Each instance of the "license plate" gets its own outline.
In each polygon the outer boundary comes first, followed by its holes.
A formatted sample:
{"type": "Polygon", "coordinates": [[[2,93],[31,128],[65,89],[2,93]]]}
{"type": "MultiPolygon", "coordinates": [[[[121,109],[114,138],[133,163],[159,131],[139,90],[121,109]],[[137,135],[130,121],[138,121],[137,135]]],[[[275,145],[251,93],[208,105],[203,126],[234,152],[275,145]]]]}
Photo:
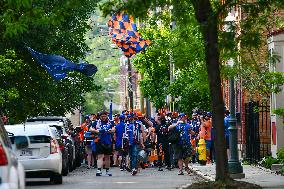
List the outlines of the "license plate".
{"type": "Polygon", "coordinates": [[[26,149],[21,151],[21,156],[32,156],[32,150],[26,149]]]}

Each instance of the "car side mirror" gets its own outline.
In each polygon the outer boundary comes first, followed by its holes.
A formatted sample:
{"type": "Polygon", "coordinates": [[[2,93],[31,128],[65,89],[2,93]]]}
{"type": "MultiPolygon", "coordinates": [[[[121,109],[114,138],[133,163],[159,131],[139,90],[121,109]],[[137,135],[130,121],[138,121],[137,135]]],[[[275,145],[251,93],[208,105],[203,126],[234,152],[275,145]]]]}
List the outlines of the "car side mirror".
{"type": "Polygon", "coordinates": [[[29,145],[29,140],[27,136],[15,136],[14,142],[16,147],[16,149],[23,149],[28,147],[29,145]]]}

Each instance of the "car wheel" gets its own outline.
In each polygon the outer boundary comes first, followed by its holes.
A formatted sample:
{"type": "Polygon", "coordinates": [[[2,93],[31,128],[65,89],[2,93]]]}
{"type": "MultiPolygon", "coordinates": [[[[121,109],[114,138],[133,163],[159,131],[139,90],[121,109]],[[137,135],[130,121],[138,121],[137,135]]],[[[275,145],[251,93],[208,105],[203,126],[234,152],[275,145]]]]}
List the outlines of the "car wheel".
{"type": "Polygon", "coordinates": [[[73,169],[74,171],[77,167],[76,164],[76,160],[74,160],[73,163],[73,169]]]}
{"type": "Polygon", "coordinates": [[[74,169],[73,166],[73,162],[74,161],[70,160],[69,165],[69,170],[71,173],[74,169]]]}
{"type": "Polygon", "coordinates": [[[55,183],[56,184],[62,184],[63,180],[63,179],[61,174],[55,174],[51,176],[50,181],[55,183]]]}
{"type": "Polygon", "coordinates": [[[62,174],[63,176],[67,176],[69,172],[69,166],[65,167],[67,168],[62,169],[62,174]]]}

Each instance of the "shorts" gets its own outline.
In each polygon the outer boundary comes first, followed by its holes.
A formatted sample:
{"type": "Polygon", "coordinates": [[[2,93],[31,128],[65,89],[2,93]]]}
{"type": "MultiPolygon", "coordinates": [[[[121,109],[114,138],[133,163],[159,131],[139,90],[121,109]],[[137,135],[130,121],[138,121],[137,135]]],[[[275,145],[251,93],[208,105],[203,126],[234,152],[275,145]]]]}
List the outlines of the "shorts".
{"type": "Polygon", "coordinates": [[[92,155],[92,150],[91,145],[86,145],[85,147],[85,151],[87,155],[92,155]]]}
{"type": "Polygon", "coordinates": [[[226,149],[227,149],[231,148],[229,146],[229,136],[225,136],[226,144],[226,149]]]}
{"type": "Polygon", "coordinates": [[[211,149],[212,141],[210,140],[205,140],[206,144],[206,149],[209,150],[211,149]]]}
{"type": "Polygon", "coordinates": [[[185,159],[189,158],[191,156],[191,152],[186,154],[184,152],[184,148],[181,146],[183,145],[175,144],[172,146],[173,148],[174,157],[173,155],[174,159],[174,160],[185,159]]]}
{"type": "Polygon", "coordinates": [[[112,155],[113,147],[113,145],[111,144],[103,144],[99,142],[97,143],[96,144],[96,150],[97,148],[96,154],[112,155]]]}

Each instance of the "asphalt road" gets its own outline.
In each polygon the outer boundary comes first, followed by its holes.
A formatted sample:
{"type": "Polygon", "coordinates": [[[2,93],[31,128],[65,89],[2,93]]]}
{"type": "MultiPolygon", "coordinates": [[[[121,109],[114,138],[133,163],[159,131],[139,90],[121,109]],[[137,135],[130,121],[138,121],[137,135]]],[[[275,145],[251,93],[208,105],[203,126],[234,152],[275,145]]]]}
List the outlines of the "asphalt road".
{"type": "Polygon", "coordinates": [[[49,182],[48,179],[27,179],[27,189],[82,189],[86,188],[91,189],[172,189],[177,188],[181,186],[202,180],[201,178],[195,175],[182,175],[184,176],[177,175],[178,171],[177,169],[171,171],[165,170],[161,172],[154,168],[148,168],[139,172],[136,176],[132,176],[127,172],[122,172],[117,168],[112,168],[113,177],[104,176],[100,177],[95,176],[96,169],[91,169],[89,170],[84,167],[80,167],[65,177],[63,177],[63,185],[56,185],[49,182]]]}

